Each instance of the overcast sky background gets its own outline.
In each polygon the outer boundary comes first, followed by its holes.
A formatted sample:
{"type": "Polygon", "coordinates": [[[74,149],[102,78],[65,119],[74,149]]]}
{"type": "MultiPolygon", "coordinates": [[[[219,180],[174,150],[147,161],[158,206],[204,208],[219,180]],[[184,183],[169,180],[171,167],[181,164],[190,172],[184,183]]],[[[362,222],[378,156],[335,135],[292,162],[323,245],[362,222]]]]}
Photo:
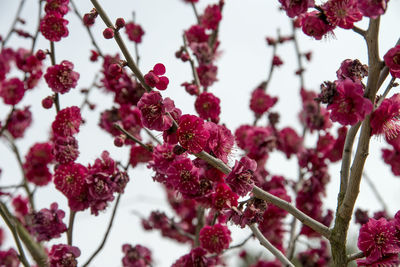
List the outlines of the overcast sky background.
{"type": "MultiPolygon", "coordinates": [[[[265,36],[275,37],[279,28],[282,35],[291,35],[290,21],[284,13],[278,11],[278,1],[258,0],[228,0],[224,7],[220,33],[222,55],[218,62],[218,81],[210,89],[221,101],[221,122],[226,124],[233,132],[239,125],[253,122],[253,115],[248,108],[251,91],[267,77],[272,49],[266,46],[265,36]]],[[[182,44],[182,32],[196,22],[191,7],[180,0],[124,0],[108,1],[102,0],[102,4],[112,21],[121,16],[127,21],[132,17],[132,11],[136,11],[136,21],[141,24],[146,33],[139,48],[141,58],[140,67],[144,74],[157,63],[162,62],[166,67],[170,84],[163,96],[170,96],[184,113],[194,113],[194,98],[185,93],[180,83],[192,80],[190,66],[175,59],[174,54],[182,44]]],[[[138,218],[134,212],[147,216],[151,210],[169,211],[161,187],[151,180],[152,173],[143,165],[129,172],[131,180],[122,199],[111,234],[104,249],[91,266],[121,266],[121,246],[125,243],[144,245],[152,249],[155,266],[169,266],[179,257],[188,251],[188,247],[162,238],[158,232],[143,232],[138,218]]],[[[361,37],[351,31],[336,29],[334,35],[318,42],[297,31],[302,52],[313,51],[312,62],[306,63],[305,84],[307,89],[317,90],[323,81],[336,79],[336,71],[345,58],[358,59],[367,64],[365,45],[361,37]]],[[[279,127],[291,126],[300,131],[301,127],[297,121],[300,104],[298,79],[294,74],[297,67],[293,44],[289,43],[279,47],[277,52],[285,64],[275,72],[268,90],[272,96],[279,96],[279,101],[273,110],[281,112],[281,121],[279,127]]],[[[78,135],[80,150],[79,162],[85,165],[94,161],[104,149],[109,150],[112,157],[126,162],[128,149],[114,147],[109,135],[97,127],[100,112],[112,105],[112,97],[96,92],[89,97],[98,107],[95,112],[85,109],[82,114],[87,121],[78,135]]],[[[65,59],[72,61],[80,75],[78,89],[88,87],[100,69],[100,63],[88,62],[91,46],[89,37],[74,13],[70,12],[65,16],[70,22],[68,26],[70,34],[55,45],[57,63],[65,59]]],[[[39,102],[51,92],[43,79],[39,87],[27,93],[19,107],[30,104],[34,117],[34,124],[26,133],[27,138],[16,143],[24,156],[32,143],[47,141],[50,127],[55,115],[55,110],[44,110],[39,102]]],[[[371,142],[370,155],[367,160],[366,171],[376,184],[378,189],[385,197],[392,215],[400,208],[398,192],[400,188],[400,178],[394,178],[389,167],[382,162],[380,148],[387,146],[383,140],[373,138],[371,142]]],[[[78,263],[83,264],[96,248],[104,234],[112,209],[113,204],[96,218],[87,212],[78,212],[74,230],[74,243],[83,251],[78,263]]],[[[381,22],[380,46],[381,56],[397,42],[400,22],[400,1],[393,0],[381,22]]],[[[4,143],[0,141],[0,166],[2,170],[1,185],[16,184],[22,177],[13,155],[4,143]]],[[[271,173],[295,179],[297,174],[296,162],[285,158],[281,153],[273,153],[268,161],[267,168],[271,173]]],[[[37,207],[48,208],[53,201],[57,201],[67,211],[66,199],[52,185],[36,190],[37,207]]],[[[0,34],[4,36],[9,29],[19,2],[15,0],[0,0],[0,34]]],[[[328,187],[326,206],[335,210],[339,181],[339,163],[331,166],[331,182],[328,187]]],[[[32,33],[37,25],[38,1],[26,1],[22,16],[28,22],[23,28],[32,33]]],[[[114,41],[102,39],[103,23],[99,17],[92,30],[103,52],[115,54],[119,50],[114,41]]],[[[357,206],[375,211],[381,208],[368,186],[363,182],[357,206]]],[[[61,97],[61,107],[80,105],[82,98],[76,89],[61,97]]],[[[30,46],[30,42],[14,35],[8,44],[14,48],[30,46]]],[[[239,230],[233,225],[234,237],[232,244],[238,243],[248,235],[249,229],[239,230]]],[[[82,15],[92,9],[91,1],[75,0],[82,15]]],[[[36,48],[49,49],[49,43],[40,36],[36,48]]],[[[0,119],[4,119],[10,109],[0,102],[0,119]]],[[[197,7],[200,12],[209,4],[217,1],[201,0],[197,7]]],[[[254,240],[249,246],[258,251],[263,251],[254,240]]],[[[365,19],[356,25],[366,29],[367,23],[365,19]]],[[[128,41],[128,46],[134,54],[134,44],[128,41]]],[[[239,156],[241,151],[236,150],[232,158],[239,156]]],[[[64,238],[59,238],[56,243],[66,242],[64,238]]],[[[12,242],[11,235],[7,233],[8,241],[12,242]]]]}

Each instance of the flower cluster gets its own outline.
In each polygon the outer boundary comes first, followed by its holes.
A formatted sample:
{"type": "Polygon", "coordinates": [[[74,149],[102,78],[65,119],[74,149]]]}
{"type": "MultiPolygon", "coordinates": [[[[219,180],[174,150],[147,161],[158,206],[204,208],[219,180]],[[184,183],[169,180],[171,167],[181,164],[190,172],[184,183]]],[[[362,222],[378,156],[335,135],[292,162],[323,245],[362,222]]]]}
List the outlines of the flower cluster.
{"type": "Polygon", "coordinates": [[[153,70],[149,71],[144,77],[146,84],[153,88],[155,87],[159,90],[166,90],[169,83],[169,79],[165,76],[161,76],[165,74],[166,70],[164,65],[160,63],[157,63],[153,68],[153,70]]]}
{"type": "Polygon", "coordinates": [[[65,216],[65,212],[58,208],[58,204],[54,202],[50,205],[50,210],[45,208],[40,210],[41,211],[30,213],[32,214],[27,215],[26,220],[29,229],[36,238],[38,242],[44,241],[48,241],[54,238],[57,238],[61,236],[61,234],[67,231],[67,227],[62,220],[65,216]]]}
{"type": "Polygon", "coordinates": [[[80,76],[77,72],[73,71],[74,64],[66,60],[64,60],[59,64],[55,65],[48,68],[46,73],[44,77],[48,85],[52,90],[53,92],[58,93],[64,94],[70,91],[70,89],[75,88],[77,84],[77,80],[78,80],[80,76]]]}
{"type": "Polygon", "coordinates": [[[29,151],[25,157],[25,162],[23,166],[26,177],[28,181],[33,183],[38,186],[45,186],[51,181],[52,177],[47,164],[51,164],[54,158],[52,152],[53,147],[51,143],[46,142],[44,143],[37,143],[32,146],[29,151]]]}
{"type": "Polygon", "coordinates": [[[45,12],[46,12],[45,16],[41,19],[40,24],[40,31],[44,37],[48,40],[52,42],[57,42],[61,40],[61,38],[67,37],[69,33],[67,26],[68,20],[64,19],[64,15],[68,12],[68,8],[69,0],[47,0],[45,8],[45,12]]]}
{"type": "Polygon", "coordinates": [[[394,220],[389,220],[382,218],[378,219],[370,218],[368,222],[362,225],[360,229],[357,246],[365,254],[365,259],[361,259],[357,260],[357,266],[394,266],[400,263],[398,256],[400,252],[400,240],[398,236],[398,232],[400,229],[400,214],[398,211],[394,220]]]}
{"type": "Polygon", "coordinates": [[[124,256],[122,259],[122,265],[125,267],[147,266],[151,266],[152,262],[152,258],[151,251],[147,248],[143,246],[139,245],[137,245],[134,247],[128,244],[123,244],[122,249],[124,256]]]}

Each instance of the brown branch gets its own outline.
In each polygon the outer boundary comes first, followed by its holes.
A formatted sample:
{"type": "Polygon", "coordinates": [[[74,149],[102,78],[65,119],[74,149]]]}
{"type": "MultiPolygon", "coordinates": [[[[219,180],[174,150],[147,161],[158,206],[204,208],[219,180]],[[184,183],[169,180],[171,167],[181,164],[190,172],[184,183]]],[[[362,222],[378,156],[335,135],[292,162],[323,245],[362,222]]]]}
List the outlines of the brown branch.
{"type": "Polygon", "coordinates": [[[7,210],[6,209],[5,205],[1,202],[0,203],[0,214],[4,221],[6,223],[12,234],[15,242],[17,246],[19,253],[18,257],[19,259],[25,267],[29,267],[30,265],[26,257],[22,246],[17,232],[15,223],[13,218],[8,216],[8,215],[5,210],[7,210]]]}
{"type": "Polygon", "coordinates": [[[145,144],[141,141],[135,137],[123,128],[117,123],[115,123],[114,126],[116,128],[122,132],[130,139],[138,144],[150,152],[154,151],[153,150],[153,148],[145,144]]]}
{"type": "Polygon", "coordinates": [[[188,50],[187,41],[185,34],[184,33],[182,37],[183,39],[183,44],[184,44],[183,48],[184,50],[187,54],[189,58],[188,60],[190,64],[192,72],[193,77],[196,85],[200,90],[201,86],[197,71],[195,65],[194,61],[190,55],[190,54],[188,50]]]}
{"type": "Polygon", "coordinates": [[[32,38],[31,52],[34,53],[34,51],[38,36],[39,36],[40,28],[41,17],[42,11],[42,4],[45,1],[39,0],[38,11],[38,22],[36,30],[34,36],[32,38]]]}
{"type": "Polygon", "coordinates": [[[259,241],[262,246],[263,246],[275,256],[283,265],[284,266],[295,267],[285,256],[282,252],[272,245],[263,235],[255,224],[254,224],[249,225],[249,226],[255,236],[259,241]]]}
{"type": "Polygon", "coordinates": [[[106,232],[101,243],[97,249],[92,255],[86,262],[83,266],[84,267],[88,266],[90,263],[97,255],[103,248],[106,242],[111,230],[114,220],[119,203],[120,202],[121,194],[118,194],[118,196],[115,204],[112,213],[106,232]]]}
{"type": "Polygon", "coordinates": [[[358,252],[353,254],[352,254],[347,257],[347,262],[350,262],[357,259],[365,257],[364,253],[362,252],[358,252]]]}
{"type": "MultiPolygon", "coordinates": [[[[125,58],[127,65],[135,75],[136,77],[144,88],[149,92],[152,90],[146,83],[144,79],[143,75],[133,59],[126,46],[119,32],[118,31],[114,31],[114,38],[118,45],[125,58]]],[[[114,25],[113,24],[102,7],[97,0],[90,0],[107,27],[114,29],[114,25]]]]}
{"type": "Polygon", "coordinates": [[[298,209],[290,203],[265,191],[258,187],[254,186],[252,193],[258,198],[266,201],[273,204],[282,209],[288,212],[299,220],[304,224],[308,226],[325,237],[329,239],[330,235],[330,229],[321,223],[315,220],[298,209]]]}
{"type": "Polygon", "coordinates": [[[25,0],[21,0],[19,5],[15,16],[9,31],[5,37],[2,41],[2,48],[4,48],[4,47],[8,41],[15,29],[15,27],[20,17],[20,15],[22,11],[23,7],[25,3],[25,0]]]}
{"type": "MultiPolygon", "coordinates": [[[[90,38],[93,45],[97,51],[100,56],[103,57],[103,52],[102,54],[101,50],[96,41],[94,38],[93,34],[89,26],[84,25],[90,38]]],[[[74,12],[77,16],[82,22],[83,24],[83,18],[78,10],[76,5],[75,4],[73,0],[70,0],[71,6],[72,4],[73,10],[74,12]]]]}
{"type": "MultiPolygon", "coordinates": [[[[334,227],[330,239],[333,262],[333,266],[342,267],[347,266],[346,243],[348,230],[353,211],[359,192],[364,165],[369,152],[369,145],[371,134],[370,115],[367,115],[362,124],[360,135],[356,152],[350,171],[350,174],[346,191],[343,198],[339,195],[334,227]]],[[[369,66],[368,81],[365,91],[365,95],[373,104],[378,88],[377,86],[382,67],[379,56],[378,41],[380,17],[376,19],[370,19],[369,27],[366,33],[365,38],[368,50],[368,58],[369,66]]]]}
{"type": "Polygon", "coordinates": [[[70,210],[69,221],[69,225],[67,231],[67,244],[71,246],[72,246],[73,240],[73,229],[76,213],[76,212],[71,209],[70,210]]]}

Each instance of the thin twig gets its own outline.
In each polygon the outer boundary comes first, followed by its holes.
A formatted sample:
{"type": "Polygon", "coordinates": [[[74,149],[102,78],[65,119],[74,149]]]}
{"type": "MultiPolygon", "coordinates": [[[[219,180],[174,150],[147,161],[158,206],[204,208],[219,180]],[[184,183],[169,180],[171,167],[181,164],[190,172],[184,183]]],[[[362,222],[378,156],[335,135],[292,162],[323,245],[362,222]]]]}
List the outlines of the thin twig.
{"type": "Polygon", "coordinates": [[[301,55],[298,42],[296,35],[296,28],[293,21],[292,21],[293,44],[294,43],[296,54],[297,56],[298,68],[300,72],[299,74],[300,80],[300,87],[303,88],[304,88],[304,83],[305,85],[303,72],[304,68],[303,67],[301,55]]]}
{"type": "Polygon", "coordinates": [[[38,11],[38,22],[35,33],[32,38],[31,52],[33,53],[34,51],[38,36],[39,36],[40,28],[41,17],[42,11],[42,3],[45,1],[39,0],[38,11]]]}
{"type": "Polygon", "coordinates": [[[341,203],[347,189],[348,180],[350,169],[352,150],[355,138],[356,135],[360,127],[361,123],[362,122],[358,122],[358,123],[352,126],[348,132],[346,136],[345,141],[342,157],[342,161],[340,175],[340,191],[338,197],[338,201],[339,205],[341,203]]]}
{"type": "Polygon", "coordinates": [[[248,237],[238,244],[230,246],[227,250],[229,250],[239,248],[245,245],[254,235],[252,234],[248,236],[248,237]]]}
{"type": "Polygon", "coordinates": [[[383,96],[380,96],[378,101],[376,105],[376,108],[378,108],[386,97],[390,91],[394,86],[394,81],[397,79],[394,77],[393,76],[387,87],[382,95],[383,96]]]}
{"type": "MultiPolygon", "coordinates": [[[[142,73],[136,64],[128,50],[119,32],[118,31],[114,31],[114,38],[118,45],[125,58],[127,65],[135,75],[141,84],[145,89],[148,93],[149,92],[153,90],[145,83],[144,77],[142,73]]],[[[107,27],[114,29],[114,25],[113,24],[102,7],[98,2],[97,0],[90,0],[107,27]]]]}
{"type": "Polygon", "coordinates": [[[162,142],[157,138],[156,138],[152,132],[146,128],[143,128],[144,130],[150,137],[152,139],[157,143],[160,145],[162,145],[162,142]]]}
{"type": "MultiPolygon", "coordinates": [[[[51,63],[53,66],[56,65],[55,50],[54,42],[50,41],[50,53],[51,63]]],[[[60,110],[60,106],[59,95],[58,93],[55,93],[54,98],[55,107],[57,114],[60,110]]]]}
{"type": "Polygon", "coordinates": [[[363,175],[365,181],[366,181],[370,188],[373,192],[378,201],[381,205],[383,209],[387,214],[388,210],[388,207],[383,198],[377,189],[372,180],[367,174],[364,170],[363,175]]]}
{"type": "Polygon", "coordinates": [[[198,24],[200,24],[200,19],[197,9],[195,5],[195,3],[191,2],[191,5],[196,18],[198,24]]]}
{"type": "Polygon", "coordinates": [[[203,228],[204,224],[204,217],[205,211],[204,207],[200,206],[198,206],[197,209],[197,222],[195,232],[194,247],[198,247],[200,243],[199,242],[199,234],[201,229],[203,228]]]}
{"type": "Polygon", "coordinates": [[[358,26],[353,26],[352,30],[357,33],[361,35],[361,36],[365,38],[366,34],[366,31],[361,29],[361,28],[356,27],[358,26]]]}
{"type": "Polygon", "coordinates": [[[290,203],[286,201],[267,192],[256,186],[253,186],[252,192],[257,198],[262,199],[279,207],[287,211],[303,223],[322,235],[323,236],[329,239],[330,233],[330,229],[326,226],[319,222],[315,220],[298,209],[290,203]]]}
{"type": "Polygon", "coordinates": [[[67,244],[71,246],[73,243],[73,229],[76,213],[76,212],[70,209],[69,222],[68,228],[67,231],[67,244]]]}
{"type": "Polygon", "coordinates": [[[13,105],[8,115],[7,116],[5,123],[0,129],[0,137],[1,137],[3,133],[6,129],[7,128],[9,123],[14,111],[15,111],[15,106],[13,105]]]}
{"type": "Polygon", "coordinates": [[[16,158],[22,174],[23,180],[21,184],[25,191],[28,196],[29,201],[32,211],[35,211],[35,205],[33,197],[33,194],[30,189],[28,185],[26,176],[21,156],[19,150],[11,136],[4,135],[9,143],[14,154],[16,158]]]}
{"type": "Polygon", "coordinates": [[[272,245],[263,235],[255,224],[251,224],[253,225],[249,225],[250,229],[251,229],[255,236],[259,241],[262,246],[263,246],[275,256],[283,265],[284,266],[295,267],[285,256],[282,252],[272,245]]]}
{"type": "Polygon", "coordinates": [[[122,132],[130,139],[138,144],[150,152],[154,151],[153,150],[153,148],[145,144],[141,141],[135,137],[123,128],[117,123],[115,123],[114,126],[116,128],[122,132]]]}
{"type": "MultiPolygon", "coordinates": [[[[91,30],[89,26],[84,25],[87,31],[93,45],[97,51],[100,56],[103,57],[103,53],[102,53],[100,48],[95,40],[91,30]]],[[[75,4],[73,0],[70,0],[70,2],[73,8],[74,13],[77,15],[82,22],[83,24],[83,18],[78,10],[76,5],[75,4]]]]}
{"type": "Polygon", "coordinates": [[[3,49],[11,36],[15,29],[15,27],[20,17],[20,15],[22,11],[23,7],[25,3],[25,0],[21,0],[17,10],[16,14],[14,18],[14,20],[11,26],[9,31],[2,41],[2,47],[3,49]]]}
{"type": "Polygon", "coordinates": [[[88,266],[90,263],[102,249],[104,246],[106,242],[111,229],[113,224],[117,209],[120,201],[121,195],[119,193],[115,204],[114,207],[111,218],[110,219],[109,224],[107,228],[106,232],[101,243],[97,249],[87,261],[83,266],[84,267],[88,266]]]}
{"type": "Polygon", "coordinates": [[[188,49],[186,36],[184,33],[182,37],[183,39],[183,44],[184,44],[183,48],[184,50],[187,54],[189,58],[188,60],[190,64],[192,72],[192,73],[196,86],[200,89],[201,86],[197,71],[195,65],[193,58],[191,57],[189,52],[188,49]]]}
{"type": "Polygon", "coordinates": [[[365,257],[364,253],[362,252],[358,252],[353,254],[352,254],[347,257],[347,262],[350,262],[357,259],[365,257]]]}
{"type": "Polygon", "coordinates": [[[29,267],[30,265],[27,260],[21,243],[17,232],[15,223],[12,221],[14,220],[13,218],[9,218],[6,212],[4,207],[5,207],[4,203],[0,202],[0,214],[3,219],[12,233],[13,237],[18,249],[19,253],[19,257],[18,257],[22,263],[25,267],[29,267]]]}

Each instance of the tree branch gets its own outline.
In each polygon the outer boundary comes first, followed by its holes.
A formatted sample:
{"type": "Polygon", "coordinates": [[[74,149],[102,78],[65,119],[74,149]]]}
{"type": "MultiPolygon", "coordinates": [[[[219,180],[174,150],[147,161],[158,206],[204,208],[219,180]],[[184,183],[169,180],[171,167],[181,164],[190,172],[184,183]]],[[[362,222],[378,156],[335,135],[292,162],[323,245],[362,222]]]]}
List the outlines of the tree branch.
{"type": "Polygon", "coordinates": [[[249,226],[255,236],[259,241],[262,246],[263,246],[275,256],[283,265],[284,266],[295,267],[285,256],[282,252],[273,246],[263,235],[255,224],[254,224],[249,225],[249,226]]]}

